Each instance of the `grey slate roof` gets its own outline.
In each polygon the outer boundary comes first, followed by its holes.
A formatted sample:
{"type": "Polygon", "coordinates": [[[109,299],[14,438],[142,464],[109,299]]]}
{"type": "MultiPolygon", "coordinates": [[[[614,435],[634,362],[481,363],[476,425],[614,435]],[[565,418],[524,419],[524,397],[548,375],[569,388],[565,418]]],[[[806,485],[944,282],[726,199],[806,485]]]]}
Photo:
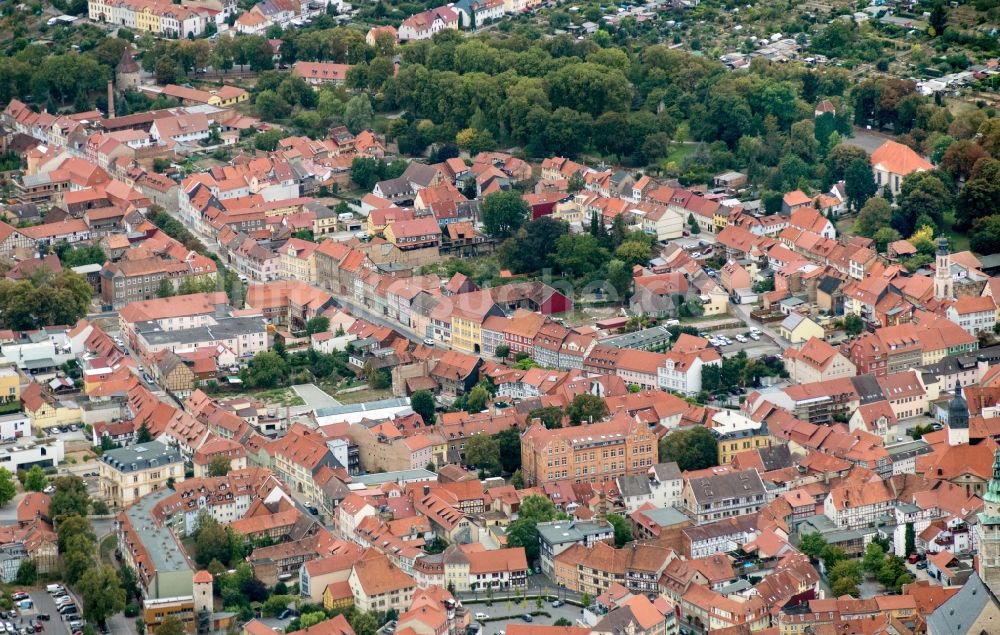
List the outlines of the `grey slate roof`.
{"type": "Polygon", "coordinates": [[[743,498],[751,496],[766,496],[766,490],[759,474],[756,469],[747,470],[691,479],[689,482],[691,490],[700,508],[705,505],[718,503],[735,498],[743,498]]]}
{"type": "Polygon", "coordinates": [[[191,344],[208,341],[234,339],[242,335],[266,332],[266,326],[263,318],[259,317],[235,317],[218,319],[216,324],[185,329],[165,331],[155,322],[145,322],[137,324],[137,329],[141,336],[151,345],[176,343],[185,344],[191,344]]]}
{"type": "Polygon", "coordinates": [[[179,451],[157,441],[153,441],[142,444],[138,444],[125,448],[114,449],[103,452],[100,458],[102,462],[122,472],[128,472],[146,469],[155,466],[165,466],[170,464],[184,462],[179,451]]]}
{"type": "Polygon", "coordinates": [[[429,165],[416,162],[411,162],[407,167],[401,178],[405,179],[409,183],[415,184],[424,187],[429,187],[434,179],[439,174],[438,169],[429,165]]]}
{"type": "Polygon", "coordinates": [[[661,482],[683,479],[683,476],[676,462],[668,462],[664,463],[658,463],[652,467],[657,479],[661,482]]]}
{"type": "Polygon", "coordinates": [[[852,383],[860,398],[860,404],[864,405],[884,400],[885,398],[881,388],[873,375],[859,375],[851,378],[852,383]]]}
{"type": "Polygon", "coordinates": [[[760,448],[759,453],[765,471],[771,471],[791,467],[794,465],[790,450],[787,444],[781,444],[775,446],[760,448]]]}
{"type": "Polygon", "coordinates": [[[618,488],[623,498],[638,496],[645,496],[650,494],[650,489],[649,478],[643,475],[629,475],[627,476],[621,476],[616,479],[618,488]]]}
{"type": "Polygon", "coordinates": [[[581,542],[588,536],[613,532],[613,527],[608,523],[601,523],[589,521],[554,521],[535,525],[541,540],[549,544],[560,544],[581,542]]]}
{"type": "Polygon", "coordinates": [[[945,602],[934,611],[927,620],[928,632],[938,635],[965,635],[970,632],[970,628],[979,616],[992,604],[995,611],[1000,609],[1000,603],[990,590],[983,582],[977,573],[973,573],[962,587],[960,591],[945,602]]]}

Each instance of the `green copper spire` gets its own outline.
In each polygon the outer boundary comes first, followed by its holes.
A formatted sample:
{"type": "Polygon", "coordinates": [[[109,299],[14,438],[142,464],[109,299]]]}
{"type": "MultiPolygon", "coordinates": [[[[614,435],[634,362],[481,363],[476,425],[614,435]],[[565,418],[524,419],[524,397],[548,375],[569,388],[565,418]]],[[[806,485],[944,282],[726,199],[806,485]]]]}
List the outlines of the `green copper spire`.
{"type": "Polygon", "coordinates": [[[1000,504],[1000,449],[995,450],[995,457],[993,467],[993,477],[988,486],[988,489],[983,498],[985,502],[996,504],[1000,504]]]}

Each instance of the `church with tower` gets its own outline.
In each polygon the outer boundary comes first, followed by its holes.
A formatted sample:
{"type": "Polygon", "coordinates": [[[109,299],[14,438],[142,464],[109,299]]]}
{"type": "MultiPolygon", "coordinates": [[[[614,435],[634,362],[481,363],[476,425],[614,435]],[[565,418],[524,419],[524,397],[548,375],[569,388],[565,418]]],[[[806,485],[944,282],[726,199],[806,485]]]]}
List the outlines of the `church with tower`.
{"type": "Polygon", "coordinates": [[[954,281],[951,269],[951,257],[947,238],[942,237],[938,239],[938,247],[936,252],[934,286],[934,299],[939,300],[954,299],[954,281]]]}
{"type": "MultiPolygon", "coordinates": [[[[976,635],[1000,633],[1000,526],[1000,447],[994,450],[992,476],[981,496],[983,503],[982,510],[977,514],[974,530],[977,553],[975,561],[975,572],[962,586],[961,590],[936,609],[927,619],[927,635],[976,635]]],[[[959,383],[956,387],[956,395],[949,404],[949,445],[953,447],[969,443],[969,415],[968,406],[959,383]]]]}

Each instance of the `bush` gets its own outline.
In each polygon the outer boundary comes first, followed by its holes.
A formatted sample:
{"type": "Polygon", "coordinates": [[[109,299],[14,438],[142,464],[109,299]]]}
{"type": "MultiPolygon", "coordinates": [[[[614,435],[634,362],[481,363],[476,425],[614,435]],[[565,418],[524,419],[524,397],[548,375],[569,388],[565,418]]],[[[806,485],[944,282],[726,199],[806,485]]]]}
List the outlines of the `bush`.
{"type": "Polygon", "coordinates": [[[134,603],[130,603],[124,608],[124,613],[125,617],[131,618],[136,617],[140,614],[140,608],[138,604],[134,603]]]}

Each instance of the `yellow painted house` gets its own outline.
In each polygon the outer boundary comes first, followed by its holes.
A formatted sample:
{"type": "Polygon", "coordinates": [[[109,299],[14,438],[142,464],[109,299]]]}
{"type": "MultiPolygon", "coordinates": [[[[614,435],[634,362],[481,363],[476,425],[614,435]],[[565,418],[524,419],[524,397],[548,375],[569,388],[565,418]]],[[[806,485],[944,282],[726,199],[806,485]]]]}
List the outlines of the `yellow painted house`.
{"type": "Polygon", "coordinates": [[[779,326],[779,334],[792,344],[796,344],[804,342],[814,337],[823,339],[825,333],[823,328],[811,319],[798,313],[790,313],[779,326]]]}
{"type": "Polygon", "coordinates": [[[21,396],[25,412],[31,420],[33,429],[42,430],[56,426],[64,426],[81,423],[82,412],[78,406],[70,406],[60,402],[54,402],[45,396],[40,384],[32,383],[28,388],[24,390],[21,396]]]}
{"type": "Polygon", "coordinates": [[[323,605],[326,610],[345,609],[352,607],[354,600],[348,581],[341,581],[328,584],[323,593],[323,605]]]}
{"type": "Polygon", "coordinates": [[[160,17],[151,6],[147,6],[135,12],[136,27],[140,30],[144,30],[154,33],[161,33],[160,17]]]}
{"type": "Polygon", "coordinates": [[[0,367],[0,404],[6,404],[20,400],[21,395],[20,386],[20,376],[13,365],[0,367]]]}
{"type": "Polygon", "coordinates": [[[728,465],[738,453],[748,450],[768,447],[773,443],[766,426],[736,411],[723,410],[713,416],[711,427],[717,439],[717,458],[719,465],[728,465]]]}

